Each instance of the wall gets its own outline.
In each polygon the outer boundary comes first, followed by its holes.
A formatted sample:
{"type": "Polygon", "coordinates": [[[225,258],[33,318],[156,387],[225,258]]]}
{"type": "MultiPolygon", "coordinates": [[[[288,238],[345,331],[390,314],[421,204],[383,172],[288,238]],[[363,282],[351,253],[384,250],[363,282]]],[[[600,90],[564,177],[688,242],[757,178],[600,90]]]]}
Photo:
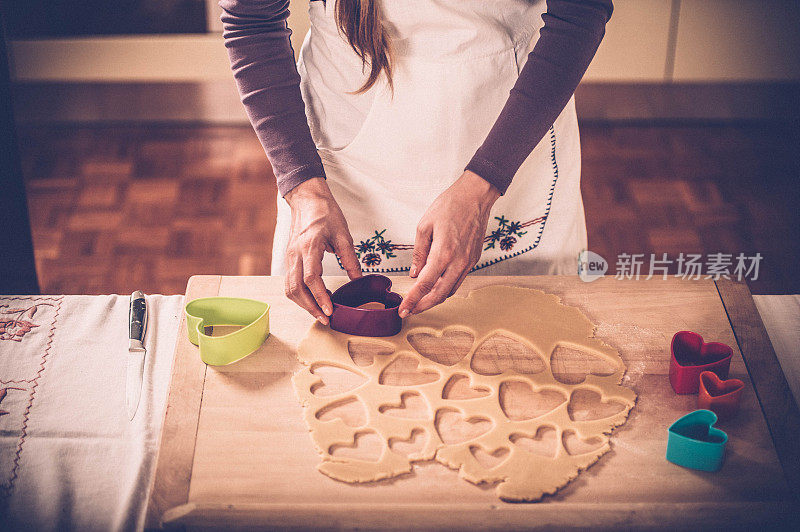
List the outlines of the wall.
{"type": "MultiPolygon", "coordinates": [[[[800,3],[796,0],[615,0],[615,12],[608,25],[605,38],[583,81],[584,115],[609,118],[684,117],[721,119],[781,116],[798,91],[772,87],[775,82],[797,84],[800,79],[800,3]],[[718,92],[732,87],[734,107],[717,112],[718,92]],[[607,86],[643,88],[646,92],[609,93],[607,86]],[[699,99],[685,95],[687,86],[702,88],[699,99]],[[693,109],[679,109],[677,102],[688,102],[698,100],[693,109]]],[[[207,0],[209,33],[193,35],[125,36],[11,41],[10,52],[13,79],[23,87],[17,92],[22,103],[17,116],[22,121],[60,120],[69,121],[156,119],[170,120],[245,121],[221,38],[220,10],[215,0],[207,0]],[[135,109],[122,109],[117,103],[125,88],[133,85],[141,105],[135,109]]],[[[297,52],[308,29],[308,0],[292,0],[289,24],[294,30],[291,40],[297,52]]]]}
{"type": "MultiPolygon", "coordinates": [[[[614,14],[607,28],[607,35],[586,75],[585,80],[595,82],[710,82],[800,80],[800,3],[795,0],[616,0],[614,14]]],[[[227,79],[229,75],[227,60],[219,35],[218,8],[213,0],[209,0],[210,29],[217,32],[202,35],[106,37],[12,41],[11,52],[14,78],[23,81],[197,81],[227,79]]],[[[293,45],[297,51],[308,28],[307,0],[291,0],[290,27],[294,28],[293,45]]]]}

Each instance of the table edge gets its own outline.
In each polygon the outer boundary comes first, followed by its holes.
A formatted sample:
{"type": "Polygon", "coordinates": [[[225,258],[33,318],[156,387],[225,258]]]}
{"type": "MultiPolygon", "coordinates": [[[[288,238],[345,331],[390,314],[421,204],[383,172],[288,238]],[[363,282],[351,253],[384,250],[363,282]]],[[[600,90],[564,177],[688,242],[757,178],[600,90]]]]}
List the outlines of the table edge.
{"type": "Polygon", "coordinates": [[[796,443],[800,432],[800,411],[787,382],[749,288],[745,282],[719,278],[715,283],[766,422],[787,483],[795,499],[800,498],[800,446],[796,443]]]}
{"type": "MultiPolygon", "coordinates": [[[[178,356],[187,340],[186,316],[182,314],[173,357],[168,396],[165,405],[156,458],[156,467],[149,486],[145,519],[145,529],[161,529],[163,514],[172,508],[188,503],[189,492],[205,377],[206,366],[199,357],[178,356]]],[[[196,275],[188,279],[184,303],[197,298],[218,295],[222,277],[218,275],[196,275]]]]}
{"type": "Polygon", "coordinates": [[[576,514],[584,519],[580,528],[609,530],[662,528],[655,524],[669,522],[679,529],[742,529],[747,525],[788,530],[800,520],[794,509],[782,501],[764,501],[757,503],[657,503],[651,502],[631,503],[560,503],[553,505],[546,502],[521,505],[468,505],[456,503],[447,505],[434,503],[419,505],[389,504],[379,505],[323,503],[313,504],[280,504],[262,503],[240,504],[191,503],[172,510],[165,516],[168,526],[189,529],[222,527],[227,528],[311,529],[355,519],[352,529],[394,529],[400,521],[406,529],[454,530],[489,529],[529,529],[534,516],[545,529],[573,528],[576,514]]]}

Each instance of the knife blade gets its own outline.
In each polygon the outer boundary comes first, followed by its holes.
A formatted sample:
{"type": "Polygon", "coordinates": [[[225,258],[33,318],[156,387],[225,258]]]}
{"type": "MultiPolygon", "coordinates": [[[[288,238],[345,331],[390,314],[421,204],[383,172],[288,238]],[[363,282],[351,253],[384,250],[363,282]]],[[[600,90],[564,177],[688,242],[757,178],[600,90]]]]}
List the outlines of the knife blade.
{"type": "Polygon", "coordinates": [[[147,308],[145,296],[142,292],[137,290],[131,294],[129,312],[129,346],[126,367],[126,407],[129,421],[133,419],[138,409],[143,379],[144,362],[146,354],[146,349],[143,343],[147,325],[147,308]]]}

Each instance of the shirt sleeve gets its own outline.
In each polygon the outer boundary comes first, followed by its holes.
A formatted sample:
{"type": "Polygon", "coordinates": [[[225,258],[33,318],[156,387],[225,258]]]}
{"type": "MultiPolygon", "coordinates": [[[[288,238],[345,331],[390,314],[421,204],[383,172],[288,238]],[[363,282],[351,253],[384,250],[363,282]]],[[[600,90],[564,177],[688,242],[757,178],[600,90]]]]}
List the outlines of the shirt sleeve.
{"type": "Polygon", "coordinates": [[[222,9],[223,34],[232,69],[246,112],[271,164],[277,179],[278,192],[283,196],[299,184],[313,177],[325,177],[323,166],[311,135],[299,86],[300,78],[298,74],[290,41],[291,32],[286,23],[289,13],[289,0],[222,0],[218,3],[222,9]]]}
{"type": "Polygon", "coordinates": [[[547,0],[547,12],[542,16],[544,23],[540,36],[518,78],[502,111],[485,140],[466,167],[493,185],[504,194],[520,166],[540,141],[569,101],[593,57],[605,33],[605,26],[613,11],[612,0],[547,0]]]}

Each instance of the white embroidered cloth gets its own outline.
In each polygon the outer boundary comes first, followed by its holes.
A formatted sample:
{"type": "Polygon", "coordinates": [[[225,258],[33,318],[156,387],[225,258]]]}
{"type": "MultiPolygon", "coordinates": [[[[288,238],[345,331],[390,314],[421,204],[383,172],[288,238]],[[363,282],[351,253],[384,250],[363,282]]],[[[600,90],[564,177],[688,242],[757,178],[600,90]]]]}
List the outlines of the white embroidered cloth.
{"type": "Polygon", "coordinates": [[[148,488],[153,472],[183,296],[147,296],[149,316],[143,384],[140,403],[134,421],[128,421],[125,406],[125,384],[129,296],[44,296],[16,297],[0,296],[0,523],[0,527],[35,529],[126,530],[142,529],[148,488]]]}

